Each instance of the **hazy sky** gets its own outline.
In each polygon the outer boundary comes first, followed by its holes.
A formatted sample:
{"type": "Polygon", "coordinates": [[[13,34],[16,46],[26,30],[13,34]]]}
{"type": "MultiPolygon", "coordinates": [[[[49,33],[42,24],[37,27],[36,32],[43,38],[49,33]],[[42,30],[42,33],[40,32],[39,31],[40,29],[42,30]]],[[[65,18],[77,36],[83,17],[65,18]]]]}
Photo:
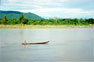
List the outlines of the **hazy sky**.
{"type": "Polygon", "coordinates": [[[18,11],[27,12],[31,12],[46,18],[52,17],[67,18],[92,18],[93,17],[94,19],[94,0],[0,0],[0,9],[3,10],[9,10],[18,11]]]}

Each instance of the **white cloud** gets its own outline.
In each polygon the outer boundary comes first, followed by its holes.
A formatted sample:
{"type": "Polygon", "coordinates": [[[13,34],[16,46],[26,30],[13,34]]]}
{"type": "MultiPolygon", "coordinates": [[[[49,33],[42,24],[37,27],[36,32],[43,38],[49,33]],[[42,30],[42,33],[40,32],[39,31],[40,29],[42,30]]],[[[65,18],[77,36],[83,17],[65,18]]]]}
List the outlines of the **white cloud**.
{"type": "Polygon", "coordinates": [[[17,0],[6,0],[11,3],[19,1],[17,0]]]}
{"type": "Polygon", "coordinates": [[[86,11],[79,8],[40,8],[42,9],[38,9],[28,10],[24,10],[24,12],[34,12],[45,13],[58,12],[71,13],[94,13],[94,11],[86,11]]]}
{"type": "MultiPolygon", "coordinates": [[[[48,17],[59,17],[70,18],[74,17],[72,18],[76,18],[80,16],[84,16],[84,17],[92,15],[93,13],[94,14],[94,11],[88,11],[78,8],[41,8],[41,9],[27,10],[21,11],[24,12],[31,12],[37,14],[41,16],[48,17]]],[[[94,16],[94,15],[93,15],[92,18],[94,16]]]]}
{"type": "Polygon", "coordinates": [[[18,10],[24,12],[32,12],[41,16],[50,17],[79,17],[83,16],[81,17],[85,16],[89,16],[94,17],[93,13],[94,15],[94,9],[92,8],[93,6],[93,5],[89,3],[91,2],[92,4],[93,0],[1,0],[2,3],[0,8],[3,10],[18,10]],[[91,9],[93,10],[85,10],[87,9],[91,9]],[[84,3],[86,4],[83,4],[84,3]]]}

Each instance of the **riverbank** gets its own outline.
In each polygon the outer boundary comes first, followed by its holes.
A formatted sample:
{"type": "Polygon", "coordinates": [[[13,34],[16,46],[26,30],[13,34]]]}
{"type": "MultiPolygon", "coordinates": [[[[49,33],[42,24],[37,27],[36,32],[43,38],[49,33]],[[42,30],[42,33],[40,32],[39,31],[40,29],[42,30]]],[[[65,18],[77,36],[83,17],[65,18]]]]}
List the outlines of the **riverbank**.
{"type": "Polygon", "coordinates": [[[45,29],[49,28],[53,29],[57,29],[70,28],[94,28],[94,25],[91,26],[87,25],[0,25],[0,29],[41,29],[41,28],[45,29]]]}

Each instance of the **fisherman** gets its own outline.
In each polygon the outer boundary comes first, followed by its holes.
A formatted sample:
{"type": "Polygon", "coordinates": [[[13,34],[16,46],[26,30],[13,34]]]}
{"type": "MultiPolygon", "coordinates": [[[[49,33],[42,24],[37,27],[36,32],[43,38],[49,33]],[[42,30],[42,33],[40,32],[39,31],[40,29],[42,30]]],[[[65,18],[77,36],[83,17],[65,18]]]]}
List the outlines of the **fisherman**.
{"type": "Polygon", "coordinates": [[[24,44],[25,46],[27,44],[25,39],[24,44]]]}

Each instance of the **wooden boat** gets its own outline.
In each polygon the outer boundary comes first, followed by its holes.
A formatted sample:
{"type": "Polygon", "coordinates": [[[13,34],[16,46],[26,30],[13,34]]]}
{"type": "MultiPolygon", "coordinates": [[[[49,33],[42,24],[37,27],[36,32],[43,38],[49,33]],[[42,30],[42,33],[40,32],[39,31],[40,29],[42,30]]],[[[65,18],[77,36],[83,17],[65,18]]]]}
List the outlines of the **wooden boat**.
{"type": "Polygon", "coordinates": [[[44,41],[46,42],[42,42],[30,43],[22,43],[22,45],[27,45],[38,44],[46,44],[50,41],[44,41]]]}

